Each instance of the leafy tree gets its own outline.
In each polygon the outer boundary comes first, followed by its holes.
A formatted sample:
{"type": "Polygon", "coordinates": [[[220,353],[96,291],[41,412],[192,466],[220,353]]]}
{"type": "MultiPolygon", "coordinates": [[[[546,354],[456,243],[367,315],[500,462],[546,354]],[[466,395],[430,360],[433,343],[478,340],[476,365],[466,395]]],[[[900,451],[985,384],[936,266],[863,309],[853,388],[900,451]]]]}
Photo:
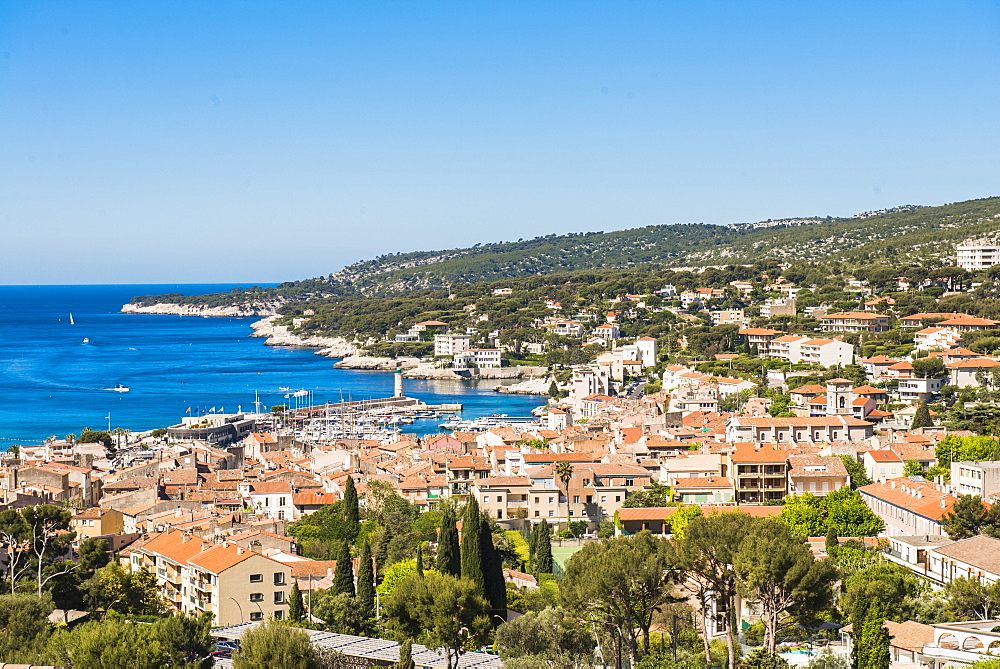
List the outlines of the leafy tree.
{"type": "Polygon", "coordinates": [[[811,537],[820,536],[833,529],[827,528],[826,515],[820,499],[809,492],[799,496],[787,496],[784,505],[778,518],[788,526],[795,535],[803,537],[811,537]]]}
{"type": "Polygon", "coordinates": [[[840,458],[845,466],[850,478],[850,484],[852,489],[863,487],[872,483],[865,470],[863,464],[857,461],[857,459],[848,455],[841,455],[840,458]]]}
{"type": "Polygon", "coordinates": [[[795,607],[815,613],[825,607],[832,599],[831,585],[837,578],[836,569],[830,560],[816,561],[801,536],[796,536],[781,520],[761,519],[742,543],[734,556],[733,562],[738,590],[748,600],[758,602],[765,625],[765,648],[772,653],[776,652],[777,632],[781,616],[795,607]]]}
{"type": "Polygon", "coordinates": [[[618,639],[624,643],[632,665],[638,661],[640,652],[649,652],[649,633],[654,613],[671,600],[670,588],[677,576],[668,540],[645,531],[631,537],[621,537],[585,544],[570,560],[560,588],[567,607],[596,622],[611,638],[618,639]]]}
{"type": "Polygon", "coordinates": [[[345,540],[341,545],[336,564],[334,575],[334,579],[331,589],[335,594],[347,594],[353,597],[355,594],[355,588],[353,568],[350,553],[349,545],[345,540]]]}
{"type": "Polygon", "coordinates": [[[233,662],[235,669],[258,669],[262,667],[281,667],[285,669],[314,669],[317,665],[317,655],[306,632],[277,621],[271,621],[246,632],[241,641],[239,649],[234,655],[233,662]]]}
{"type": "Polygon", "coordinates": [[[435,564],[438,571],[444,574],[459,576],[461,571],[461,566],[458,537],[453,507],[449,504],[445,504],[442,512],[440,530],[435,564]]]}
{"type": "Polygon", "coordinates": [[[1000,582],[987,584],[976,578],[958,577],[947,583],[943,590],[943,594],[955,616],[960,620],[987,620],[995,618],[1000,612],[1000,582]]]}
{"type": "Polygon", "coordinates": [[[110,432],[106,431],[96,431],[88,429],[84,429],[76,439],[76,443],[102,443],[107,448],[113,448],[113,438],[110,432]]]}
{"type": "Polygon", "coordinates": [[[332,589],[320,590],[313,597],[312,611],[314,615],[325,622],[328,630],[343,634],[359,634],[369,621],[358,606],[355,598],[346,593],[334,593],[332,589]]]}
{"type": "Polygon", "coordinates": [[[386,571],[382,582],[377,585],[376,591],[383,601],[387,598],[392,595],[398,585],[409,576],[416,573],[415,560],[405,560],[396,563],[389,567],[386,571]]]}
{"type": "Polygon", "coordinates": [[[687,526],[694,520],[703,516],[700,506],[693,505],[680,508],[670,516],[669,520],[672,534],[676,540],[683,540],[687,526]]]}
{"type": "Polygon", "coordinates": [[[649,488],[638,490],[634,490],[627,495],[622,505],[623,508],[644,508],[664,507],[676,505],[673,501],[673,495],[671,487],[657,482],[652,482],[649,488]]]}
{"type": "Polygon", "coordinates": [[[289,602],[288,617],[290,621],[298,623],[302,621],[305,617],[305,613],[302,594],[298,586],[297,579],[293,583],[289,598],[289,602]]]}
{"type": "Polygon", "coordinates": [[[935,455],[938,460],[938,465],[942,467],[950,467],[951,462],[996,460],[1000,446],[1000,440],[992,437],[965,437],[953,435],[947,435],[935,448],[935,455]]]}
{"type": "Polygon", "coordinates": [[[876,600],[880,601],[884,607],[883,611],[886,617],[896,620],[905,620],[907,616],[907,601],[920,595],[926,586],[917,577],[904,568],[880,559],[854,573],[843,580],[841,597],[839,605],[857,631],[861,629],[868,612],[868,607],[876,600]]]}
{"type": "Polygon", "coordinates": [[[482,517],[476,497],[470,497],[464,513],[460,549],[462,578],[471,581],[476,587],[479,595],[485,595],[485,583],[483,571],[483,562],[481,533],[482,517]]]}
{"type": "Polygon", "coordinates": [[[592,653],[594,646],[594,637],[584,621],[563,608],[559,607],[529,612],[497,627],[496,643],[501,649],[501,656],[505,659],[519,658],[528,656],[550,664],[564,660],[578,662],[592,653]]]}
{"type": "Polygon", "coordinates": [[[832,492],[824,497],[823,503],[827,511],[827,521],[830,526],[837,530],[839,536],[849,536],[853,537],[868,536],[875,536],[884,530],[884,522],[870,510],[861,498],[859,493],[848,488],[843,488],[832,492]]]}
{"type": "Polygon", "coordinates": [[[134,572],[127,571],[115,560],[104,567],[96,571],[84,586],[92,609],[102,611],[113,611],[123,614],[156,615],[164,611],[164,604],[154,575],[144,568],[134,572]]]}
{"type": "Polygon", "coordinates": [[[933,422],[926,402],[922,402],[918,407],[914,415],[911,425],[911,429],[915,429],[929,427],[933,427],[933,422]]]}
{"type": "Polygon", "coordinates": [[[907,477],[923,475],[924,471],[922,466],[918,460],[915,459],[905,460],[903,475],[907,477]]]}
{"type": "Polygon", "coordinates": [[[373,566],[370,543],[364,542],[360,550],[357,580],[357,605],[362,616],[366,619],[373,618],[375,614],[375,588],[373,566]]]}
{"type": "Polygon", "coordinates": [[[385,618],[392,629],[407,638],[420,638],[427,647],[434,649],[443,648],[448,668],[457,666],[459,656],[466,643],[478,645],[486,641],[490,631],[490,605],[479,593],[479,586],[468,579],[428,572],[422,576],[412,575],[400,582],[384,607],[385,618]]]}

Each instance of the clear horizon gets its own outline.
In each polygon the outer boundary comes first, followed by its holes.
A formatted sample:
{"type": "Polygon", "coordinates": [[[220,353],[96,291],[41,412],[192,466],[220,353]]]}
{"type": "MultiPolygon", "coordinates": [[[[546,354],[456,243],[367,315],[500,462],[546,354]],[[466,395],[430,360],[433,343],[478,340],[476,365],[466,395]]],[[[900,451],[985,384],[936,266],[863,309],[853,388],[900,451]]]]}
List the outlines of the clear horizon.
{"type": "Polygon", "coordinates": [[[547,235],[692,222],[723,224],[802,216],[841,216],[906,204],[937,205],[999,194],[1000,4],[985,2],[810,5],[806,3],[553,3],[531,6],[430,2],[417,5],[303,2],[288,6],[230,3],[42,3],[0,5],[0,227],[0,285],[274,283],[326,275],[354,262],[397,251],[444,249],[547,235]],[[257,274],[251,283],[229,279],[257,274]]]}

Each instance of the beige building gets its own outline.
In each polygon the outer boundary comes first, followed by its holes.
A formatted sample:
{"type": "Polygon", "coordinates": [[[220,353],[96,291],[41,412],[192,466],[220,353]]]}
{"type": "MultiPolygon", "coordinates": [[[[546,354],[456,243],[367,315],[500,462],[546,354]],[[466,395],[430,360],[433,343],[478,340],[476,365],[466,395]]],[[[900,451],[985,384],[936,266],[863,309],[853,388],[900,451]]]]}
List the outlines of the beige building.
{"type": "Polygon", "coordinates": [[[128,566],[133,572],[145,568],[154,574],[169,608],[175,612],[196,613],[208,612],[214,615],[213,625],[226,626],[244,622],[283,619],[286,615],[291,584],[291,567],[243,547],[231,543],[213,544],[179,531],[155,535],[140,546],[128,550],[128,566]]]}
{"type": "Polygon", "coordinates": [[[98,507],[93,507],[79,512],[71,518],[71,529],[77,533],[78,541],[82,541],[91,538],[110,535],[121,534],[124,530],[124,514],[117,510],[98,507]]]}

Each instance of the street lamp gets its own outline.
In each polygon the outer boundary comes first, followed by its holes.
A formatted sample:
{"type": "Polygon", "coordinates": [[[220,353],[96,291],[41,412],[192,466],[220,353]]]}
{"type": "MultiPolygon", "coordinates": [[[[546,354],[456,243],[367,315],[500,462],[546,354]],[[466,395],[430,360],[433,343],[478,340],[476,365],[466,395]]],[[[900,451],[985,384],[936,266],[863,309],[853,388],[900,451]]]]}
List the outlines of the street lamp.
{"type": "Polygon", "coordinates": [[[231,596],[227,596],[226,598],[235,602],[240,612],[241,625],[245,620],[244,615],[240,604],[238,600],[231,596]]]}

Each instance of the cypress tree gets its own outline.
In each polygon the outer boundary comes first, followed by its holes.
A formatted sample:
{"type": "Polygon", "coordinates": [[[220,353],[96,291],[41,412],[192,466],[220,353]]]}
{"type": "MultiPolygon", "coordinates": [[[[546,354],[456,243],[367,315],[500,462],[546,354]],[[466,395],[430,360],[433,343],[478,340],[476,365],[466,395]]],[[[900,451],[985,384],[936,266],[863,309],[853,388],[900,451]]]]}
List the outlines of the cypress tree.
{"type": "Polygon", "coordinates": [[[364,542],[360,550],[357,580],[357,605],[365,618],[373,618],[375,614],[375,591],[371,549],[369,542],[364,542]]]}
{"type": "Polygon", "coordinates": [[[481,531],[482,519],[477,500],[471,496],[464,513],[460,547],[461,561],[461,577],[470,579],[474,583],[479,594],[485,596],[485,584],[483,571],[481,531]]]}
{"type": "Polygon", "coordinates": [[[414,669],[415,665],[414,661],[412,659],[412,640],[408,638],[400,644],[399,661],[393,665],[393,669],[414,669]]]}
{"type": "Polygon", "coordinates": [[[888,669],[891,663],[890,644],[890,636],[885,624],[885,608],[881,600],[876,598],[869,607],[858,642],[860,649],[857,656],[858,662],[857,669],[888,669]]]}
{"type": "Polygon", "coordinates": [[[450,505],[446,505],[442,514],[435,565],[437,570],[443,574],[460,576],[461,570],[458,536],[454,511],[450,505]]]}
{"type": "Polygon", "coordinates": [[[416,574],[423,576],[423,555],[422,544],[418,544],[416,551],[416,556],[415,560],[416,568],[416,574]]]}
{"type": "Polygon", "coordinates": [[[547,573],[552,573],[551,528],[547,522],[543,521],[539,524],[539,534],[536,543],[536,552],[533,564],[536,574],[547,573]]]}
{"type": "Polygon", "coordinates": [[[352,476],[348,476],[346,481],[343,499],[344,511],[344,516],[350,528],[351,539],[355,538],[360,530],[360,521],[358,497],[354,481],[352,476]]]}
{"type": "Polygon", "coordinates": [[[292,588],[290,593],[288,615],[289,619],[294,622],[301,622],[305,617],[305,613],[302,594],[296,578],[293,582],[292,588]]]}
{"type": "Polygon", "coordinates": [[[352,596],[355,596],[355,588],[353,568],[350,554],[350,550],[348,542],[344,541],[340,545],[334,577],[334,581],[331,588],[334,594],[346,593],[352,596]]]}
{"type": "Polygon", "coordinates": [[[557,384],[555,380],[553,379],[549,387],[548,391],[548,395],[553,398],[559,398],[559,389],[557,384]]]}
{"type": "Polygon", "coordinates": [[[933,422],[928,408],[926,402],[922,402],[919,406],[914,414],[913,420],[910,428],[913,429],[933,426],[933,422]]]}
{"type": "Polygon", "coordinates": [[[502,560],[494,545],[490,522],[488,517],[484,512],[482,515],[480,537],[481,541],[482,569],[484,580],[485,597],[490,603],[494,613],[505,617],[507,605],[506,592],[506,582],[503,575],[503,567],[502,560]]]}
{"type": "Polygon", "coordinates": [[[375,551],[374,555],[375,561],[375,566],[376,582],[381,583],[384,568],[388,555],[388,548],[389,538],[386,531],[382,530],[375,545],[375,551]]]}
{"type": "Polygon", "coordinates": [[[834,527],[830,527],[826,535],[825,544],[827,555],[832,556],[832,550],[839,546],[839,536],[836,529],[834,527]]]}

